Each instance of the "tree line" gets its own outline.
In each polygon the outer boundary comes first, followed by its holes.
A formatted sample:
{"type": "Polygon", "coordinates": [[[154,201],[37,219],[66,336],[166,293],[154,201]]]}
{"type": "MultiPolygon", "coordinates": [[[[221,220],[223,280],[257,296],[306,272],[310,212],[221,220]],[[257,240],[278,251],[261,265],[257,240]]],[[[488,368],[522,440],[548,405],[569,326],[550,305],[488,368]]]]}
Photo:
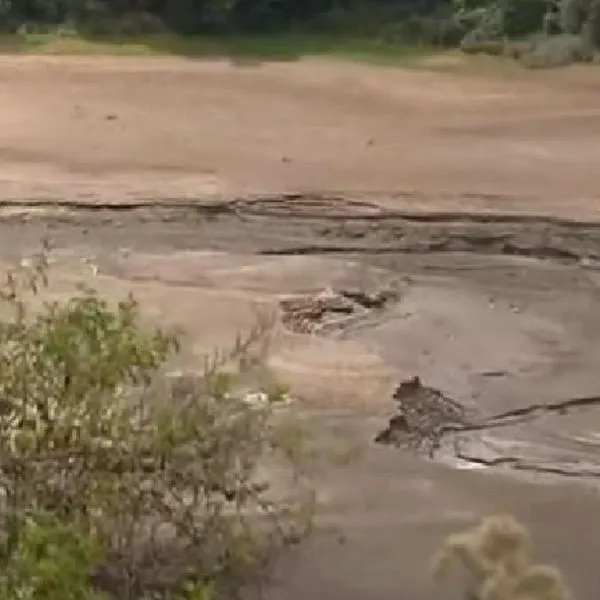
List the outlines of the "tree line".
{"type": "Polygon", "coordinates": [[[467,52],[513,52],[517,54],[532,53],[540,46],[559,56],[550,58],[559,64],[566,57],[588,59],[600,44],[600,0],[0,0],[0,26],[4,32],[14,32],[25,25],[29,28],[55,26],[67,23],[84,33],[125,35],[146,34],[169,31],[181,34],[222,33],[264,33],[300,30],[325,34],[356,33],[377,37],[388,43],[420,42],[440,46],[460,46],[467,52]]]}

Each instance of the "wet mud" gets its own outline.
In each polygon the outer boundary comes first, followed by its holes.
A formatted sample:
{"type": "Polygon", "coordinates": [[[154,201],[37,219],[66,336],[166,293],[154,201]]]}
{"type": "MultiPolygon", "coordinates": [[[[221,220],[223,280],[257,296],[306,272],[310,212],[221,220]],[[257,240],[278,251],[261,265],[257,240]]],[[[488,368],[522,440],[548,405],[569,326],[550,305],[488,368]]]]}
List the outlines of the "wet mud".
{"type": "MultiPolygon", "coordinates": [[[[355,277],[351,285],[316,283],[308,289],[281,289],[277,307],[283,327],[295,335],[356,341],[370,346],[399,372],[400,385],[390,393],[399,408],[371,439],[462,468],[491,468],[596,481],[600,476],[600,380],[596,383],[593,352],[600,328],[596,308],[600,293],[600,223],[516,214],[407,213],[366,201],[319,195],[290,195],[210,201],[145,201],[99,204],[43,202],[0,202],[0,248],[5,259],[29,253],[45,238],[55,249],[73,249],[93,255],[102,272],[121,276],[116,259],[146,253],[168,261],[168,256],[181,251],[207,251],[268,258],[300,256],[322,257],[335,265],[351,262],[365,265],[365,280],[355,277]],[[387,282],[373,284],[367,275],[372,269],[386,272],[387,282]]],[[[135,281],[144,275],[129,275],[135,281]]]]}

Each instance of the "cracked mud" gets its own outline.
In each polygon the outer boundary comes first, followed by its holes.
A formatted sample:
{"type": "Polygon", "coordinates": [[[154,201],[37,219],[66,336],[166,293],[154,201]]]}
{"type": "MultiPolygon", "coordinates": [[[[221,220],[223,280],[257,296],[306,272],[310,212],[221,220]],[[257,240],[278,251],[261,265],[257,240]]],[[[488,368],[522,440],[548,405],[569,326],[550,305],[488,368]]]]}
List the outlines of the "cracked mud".
{"type": "MultiPolygon", "coordinates": [[[[600,330],[597,302],[600,295],[600,223],[511,215],[397,212],[365,199],[291,195],[198,203],[188,202],[96,204],[13,202],[0,206],[0,235],[3,257],[20,256],[34,249],[46,237],[58,252],[94,265],[94,274],[141,286],[145,295],[166,287],[183,293],[218,293],[229,319],[226,303],[247,296],[276,304],[285,331],[299,337],[290,345],[284,342],[273,360],[303,398],[321,398],[336,380],[339,388],[326,393],[347,404],[371,397],[369,411],[385,412],[392,380],[403,381],[394,394],[400,409],[377,439],[463,468],[488,467],[522,473],[562,475],[591,481],[600,474],[600,410],[596,344],[600,330]],[[301,338],[322,340],[303,344],[301,338]]],[[[189,310],[199,311],[193,299],[189,310]]]]}
{"type": "Polygon", "coordinates": [[[474,422],[474,417],[470,417],[466,408],[445,395],[440,391],[422,384],[419,377],[403,381],[396,389],[392,397],[398,402],[398,413],[391,418],[387,428],[381,431],[375,438],[376,443],[389,444],[406,449],[420,451],[426,451],[430,457],[434,457],[436,451],[440,446],[444,434],[452,429],[461,430],[474,422]]]}
{"type": "Polygon", "coordinates": [[[397,298],[397,293],[391,289],[382,289],[372,293],[367,291],[355,290],[340,290],[326,289],[317,293],[283,299],[280,303],[283,324],[290,330],[297,333],[315,333],[322,334],[346,328],[363,320],[374,312],[382,312],[388,303],[397,298]]]}
{"type": "Polygon", "coordinates": [[[468,411],[464,406],[435,389],[425,386],[416,378],[400,383],[393,397],[398,403],[398,413],[391,418],[387,427],[375,436],[375,443],[392,445],[406,450],[426,453],[430,458],[455,459],[474,466],[510,468],[517,471],[585,478],[600,478],[600,465],[594,464],[579,457],[565,458],[561,461],[553,462],[526,455],[527,451],[516,444],[513,452],[506,452],[502,445],[502,435],[505,439],[515,435],[515,431],[538,419],[554,415],[563,417],[600,408],[600,396],[593,396],[568,399],[564,401],[534,404],[481,418],[468,411]]]}
{"type": "Polygon", "coordinates": [[[592,266],[600,263],[600,222],[578,221],[559,218],[509,214],[413,213],[388,209],[363,201],[324,196],[288,195],[204,203],[180,201],[158,202],[124,202],[117,204],[54,202],[0,202],[0,214],[6,226],[21,224],[30,232],[43,232],[58,242],[71,234],[86,237],[126,241],[129,227],[144,224],[145,232],[153,234],[152,242],[159,246],[167,242],[179,249],[202,247],[253,252],[264,255],[329,255],[357,253],[370,255],[421,254],[451,252],[466,252],[489,255],[519,256],[567,261],[581,261],[592,266]],[[112,225],[113,231],[92,231],[99,224],[112,225]]]}

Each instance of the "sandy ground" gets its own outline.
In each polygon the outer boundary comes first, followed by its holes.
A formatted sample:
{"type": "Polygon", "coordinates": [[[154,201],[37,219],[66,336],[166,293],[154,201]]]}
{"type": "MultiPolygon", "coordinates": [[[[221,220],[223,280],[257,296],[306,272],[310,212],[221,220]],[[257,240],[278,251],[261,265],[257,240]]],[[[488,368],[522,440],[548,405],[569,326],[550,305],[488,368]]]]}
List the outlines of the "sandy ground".
{"type": "MultiPolygon", "coordinates": [[[[49,237],[56,248],[52,294],[62,295],[83,277],[111,296],[132,291],[142,300],[148,318],[186,328],[185,368],[196,369],[203,355],[253,323],[257,310],[277,311],[282,296],[327,288],[376,290],[393,282],[401,293],[385,310],[324,337],[291,333],[278,323],[270,360],[272,368],[288,381],[322,444],[356,445],[363,452],[346,467],[327,472],[319,483],[321,532],[295,556],[282,561],[280,583],[269,591],[272,600],[294,600],[314,595],[335,600],[448,599],[452,595],[429,585],[428,557],[445,534],[491,512],[513,512],[533,528],[541,558],[560,563],[580,600],[597,599],[600,540],[593,528],[600,507],[596,484],[600,466],[597,432],[600,420],[594,406],[559,417],[543,417],[493,440],[492,450],[535,466],[528,474],[494,469],[460,470],[372,444],[392,410],[390,395],[398,381],[413,374],[484,414],[598,394],[600,250],[598,162],[600,155],[600,76],[593,69],[497,77],[371,67],[322,61],[270,64],[240,68],[221,62],[168,59],[5,58],[0,59],[0,258],[5,265],[49,237]],[[548,220],[474,220],[460,211],[525,213],[588,220],[577,224],[548,220]],[[424,221],[407,217],[406,211],[456,212],[424,221]],[[250,194],[273,194],[275,201],[227,203],[250,194]],[[557,466],[579,474],[550,477],[542,467],[557,466]],[[276,199],[283,192],[303,192],[304,196],[276,199]]],[[[481,447],[468,447],[472,455],[482,456],[481,447]]]]}
{"type": "Polygon", "coordinates": [[[61,197],[78,193],[81,197],[146,195],[196,196],[210,192],[289,191],[395,192],[403,191],[531,197],[574,210],[592,210],[587,198],[598,196],[597,169],[600,75],[576,70],[546,76],[533,73],[501,78],[477,77],[316,61],[269,64],[240,68],[227,63],[169,59],[4,58],[0,59],[0,132],[0,188],[5,196],[61,197]]]}

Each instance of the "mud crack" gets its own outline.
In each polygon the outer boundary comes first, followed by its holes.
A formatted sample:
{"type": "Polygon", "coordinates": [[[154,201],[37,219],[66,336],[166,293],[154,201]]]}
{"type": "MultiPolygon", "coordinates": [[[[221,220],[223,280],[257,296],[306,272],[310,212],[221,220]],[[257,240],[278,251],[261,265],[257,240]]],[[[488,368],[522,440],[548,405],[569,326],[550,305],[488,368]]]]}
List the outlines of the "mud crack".
{"type": "MultiPolygon", "coordinates": [[[[33,201],[0,200],[0,234],[4,239],[25,237],[14,233],[16,226],[29,237],[49,237],[59,245],[78,235],[102,246],[109,240],[120,245],[130,246],[131,230],[138,232],[137,243],[181,249],[207,249],[257,253],[262,255],[419,254],[450,252],[520,256],[565,262],[585,262],[587,266],[600,267],[600,223],[525,214],[402,211],[389,208],[393,193],[387,197],[386,207],[374,200],[352,198],[351,195],[285,194],[269,196],[251,196],[239,198],[155,199],[117,199],[113,202],[33,201]]],[[[419,203],[438,202],[439,198],[418,196],[419,203]]],[[[414,197],[406,193],[401,199],[410,202],[414,197]]]]}
{"type": "Polygon", "coordinates": [[[475,415],[464,406],[450,398],[437,389],[423,385],[419,376],[401,382],[392,396],[397,403],[397,414],[390,419],[388,426],[375,437],[375,443],[390,444],[403,449],[425,451],[431,456],[440,445],[442,437],[449,427],[453,426],[459,429],[470,425],[474,420],[475,415]]]}
{"type": "Polygon", "coordinates": [[[358,290],[334,290],[329,288],[316,293],[287,298],[280,301],[283,325],[292,332],[304,334],[322,334],[335,329],[343,329],[351,324],[355,324],[374,312],[382,311],[390,302],[396,300],[399,296],[397,291],[391,288],[385,288],[371,293],[358,290]]]}
{"type": "Polygon", "coordinates": [[[581,461],[569,461],[551,460],[547,462],[510,455],[483,456],[468,450],[470,443],[486,448],[488,444],[476,435],[486,431],[528,423],[548,415],[566,416],[575,411],[600,408],[600,396],[595,395],[569,399],[563,401],[531,404],[527,406],[495,414],[484,418],[436,389],[423,385],[418,377],[401,382],[392,396],[397,401],[397,412],[389,421],[387,427],[377,434],[374,441],[380,444],[391,445],[403,450],[424,454],[433,459],[443,452],[462,462],[483,467],[512,469],[516,471],[584,478],[600,478],[600,464],[585,464],[581,461]]]}

